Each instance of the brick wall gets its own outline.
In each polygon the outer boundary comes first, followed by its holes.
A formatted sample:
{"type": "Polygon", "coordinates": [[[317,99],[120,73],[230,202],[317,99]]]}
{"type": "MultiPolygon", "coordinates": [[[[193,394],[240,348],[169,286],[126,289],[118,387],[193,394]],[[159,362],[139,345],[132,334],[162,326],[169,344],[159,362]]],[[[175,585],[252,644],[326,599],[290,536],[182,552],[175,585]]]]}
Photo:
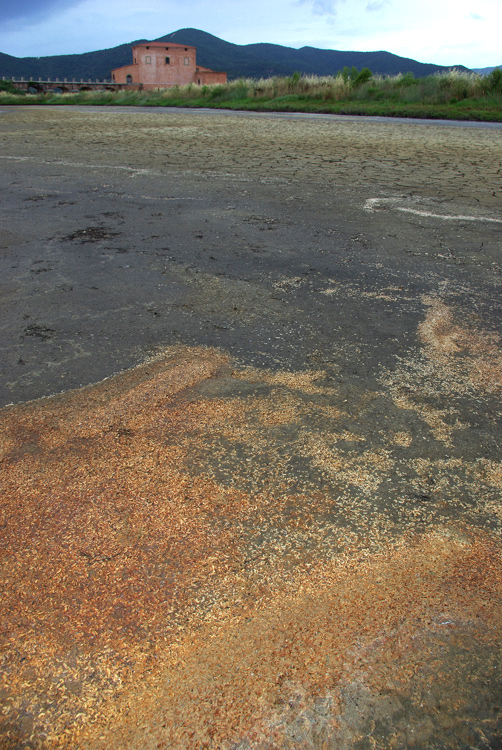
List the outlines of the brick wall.
{"type": "Polygon", "coordinates": [[[112,78],[117,83],[141,84],[144,89],[164,88],[192,83],[208,84],[213,83],[226,83],[227,74],[196,66],[196,48],[192,46],[186,46],[175,44],[152,42],[132,47],[134,64],[112,70],[112,78]]]}

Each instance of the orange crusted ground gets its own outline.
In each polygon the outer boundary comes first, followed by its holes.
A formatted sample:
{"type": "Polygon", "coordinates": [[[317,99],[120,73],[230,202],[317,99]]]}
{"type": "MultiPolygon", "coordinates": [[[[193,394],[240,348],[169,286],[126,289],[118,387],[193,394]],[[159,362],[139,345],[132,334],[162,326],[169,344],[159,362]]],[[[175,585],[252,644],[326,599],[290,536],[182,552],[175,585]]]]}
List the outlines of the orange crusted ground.
{"type": "MultiPolygon", "coordinates": [[[[3,410],[2,539],[3,747],[101,748],[308,747],[355,746],[381,725],[382,747],[429,743],[452,729],[467,742],[480,737],[480,726],[468,708],[473,696],[486,691],[485,731],[496,731],[498,712],[490,698],[500,653],[502,602],[502,559],[499,542],[461,517],[454,523],[429,524],[413,502],[403,500],[402,526],[391,520],[389,509],[373,507],[372,495],[387,473],[396,470],[395,453],[409,442],[391,435],[387,447],[343,457],[337,448],[337,427],[344,413],[328,403],[320,372],[280,373],[235,368],[227,356],[215,350],[176,348],[140,367],[90,388],[3,410]],[[302,454],[326,482],[293,466],[291,457],[302,454]],[[336,512],[343,512],[345,524],[335,522],[336,512]]],[[[493,466],[480,466],[471,482],[501,482],[493,466]]],[[[429,343],[437,322],[422,331],[429,343]]]]}

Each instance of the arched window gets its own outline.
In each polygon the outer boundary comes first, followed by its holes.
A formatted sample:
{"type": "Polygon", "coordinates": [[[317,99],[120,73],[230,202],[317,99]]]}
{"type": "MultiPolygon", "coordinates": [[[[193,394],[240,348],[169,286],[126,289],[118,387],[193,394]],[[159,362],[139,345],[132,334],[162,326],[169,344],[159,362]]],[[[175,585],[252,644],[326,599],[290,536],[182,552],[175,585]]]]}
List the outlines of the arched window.
{"type": "Polygon", "coordinates": [[[133,83],[133,80],[131,75],[129,73],[126,78],[126,83],[128,84],[133,83]]]}

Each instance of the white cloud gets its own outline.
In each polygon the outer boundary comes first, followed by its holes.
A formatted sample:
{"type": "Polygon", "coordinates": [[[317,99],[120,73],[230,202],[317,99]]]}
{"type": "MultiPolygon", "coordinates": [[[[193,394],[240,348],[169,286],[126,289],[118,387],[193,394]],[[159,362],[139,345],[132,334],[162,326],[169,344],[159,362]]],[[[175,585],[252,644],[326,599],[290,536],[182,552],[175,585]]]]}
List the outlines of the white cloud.
{"type": "Polygon", "coordinates": [[[313,14],[319,16],[334,16],[337,11],[337,6],[345,0],[299,0],[298,5],[311,5],[313,14]]]}
{"type": "Polygon", "coordinates": [[[366,5],[366,10],[371,13],[382,11],[386,6],[390,5],[390,0],[373,0],[366,5]]]}

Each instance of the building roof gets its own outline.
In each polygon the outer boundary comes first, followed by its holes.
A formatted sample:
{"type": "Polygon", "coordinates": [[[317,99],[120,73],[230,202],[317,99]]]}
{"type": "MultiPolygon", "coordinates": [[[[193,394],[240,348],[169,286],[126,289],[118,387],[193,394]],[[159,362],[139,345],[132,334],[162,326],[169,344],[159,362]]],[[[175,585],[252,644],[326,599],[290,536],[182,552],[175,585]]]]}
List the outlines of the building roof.
{"type": "Polygon", "coordinates": [[[191,49],[195,49],[195,47],[191,45],[186,45],[167,42],[141,42],[133,45],[133,49],[140,47],[157,48],[170,48],[191,49]]]}

